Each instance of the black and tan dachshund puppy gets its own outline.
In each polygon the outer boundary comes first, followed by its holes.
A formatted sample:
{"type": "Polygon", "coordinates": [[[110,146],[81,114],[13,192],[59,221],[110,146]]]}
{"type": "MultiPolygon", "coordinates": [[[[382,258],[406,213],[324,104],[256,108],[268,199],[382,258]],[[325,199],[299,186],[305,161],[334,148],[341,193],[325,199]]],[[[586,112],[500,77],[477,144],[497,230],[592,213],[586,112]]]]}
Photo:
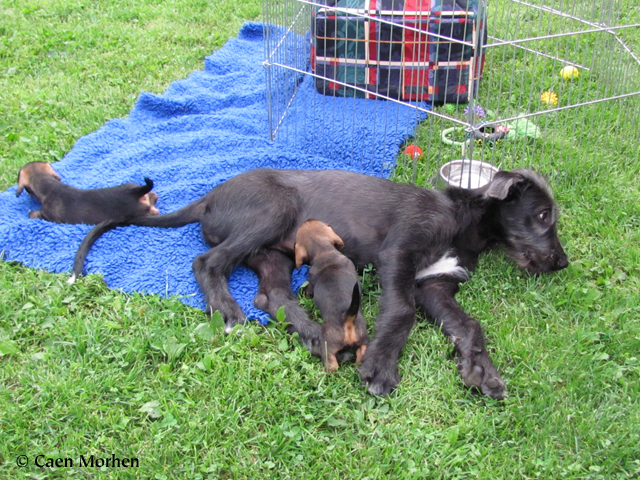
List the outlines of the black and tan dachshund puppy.
{"type": "Polygon", "coordinates": [[[361,293],[358,276],[353,262],[338,251],[344,246],[342,239],[325,223],[315,220],[307,220],[299,228],[296,235],[294,250],[297,269],[304,264],[310,265],[308,279],[307,294],[312,297],[323,318],[320,348],[321,357],[326,370],[332,372],[338,369],[337,353],[348,347],[356,348],[356,362],[360,363],[365,353],[368,342],[367,327],[360,308],[361,293]]]}
{"type": "Polygon", "coordinates": [[[43,205],[40,210],[29,212],[29,218],[37,218],[57,223],[82,224],[97,224],[105,221],[120,220],[141,216],[156,215],[160,212],[155,206],[158,195],[151,191],[154,182],[145,177],[145,185],[141,186],[134,183],[127,183],[113,187],[98,189],[82,190],[62,183],[60,177],[54,170],[50,164],[45,162],[32,162],[19,169],[17,197],[25,190],[43,205]]]}

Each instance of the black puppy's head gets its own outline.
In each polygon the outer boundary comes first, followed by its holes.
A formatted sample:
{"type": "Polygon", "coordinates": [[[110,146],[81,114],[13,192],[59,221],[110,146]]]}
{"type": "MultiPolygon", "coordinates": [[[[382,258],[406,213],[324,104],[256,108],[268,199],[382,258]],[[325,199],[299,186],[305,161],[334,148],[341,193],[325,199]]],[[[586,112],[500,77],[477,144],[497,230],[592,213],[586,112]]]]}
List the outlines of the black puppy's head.
{"type": "Polygon", "coordinates": [[[501,242],[505,244],[508,253],[520,267],[533,274],[549,272],[559,270],[568,266],[568,260],[557,235],[558,209],[549,186],[543,178],[531,171],[524,170],[499,171],[484,192],[485,198],[495,202],[494,217],[501,242]]]}

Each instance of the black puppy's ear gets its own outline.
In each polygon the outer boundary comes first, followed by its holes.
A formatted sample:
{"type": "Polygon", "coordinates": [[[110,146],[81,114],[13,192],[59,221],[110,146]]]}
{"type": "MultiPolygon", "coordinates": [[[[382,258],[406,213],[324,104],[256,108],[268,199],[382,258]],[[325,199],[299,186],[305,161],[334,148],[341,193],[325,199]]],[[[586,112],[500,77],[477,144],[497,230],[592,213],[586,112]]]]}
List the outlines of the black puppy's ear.
{"type": "Polygon", "coordinates": [[[323,232],[336,249],[340,250],[344,247],[344,243],[342,239],[337,235],[333,229],[329,224],[325,224],[325,231],[323,232]]]}
{"type": "Polygon", "coordinates": [[[506,200],[514,191],[514,187],[521,185],[526,181],[525,177],[516,172],[502,171],[498,171],[495,175],[490,183],[488,184],[484,193],[484,198],[489,199],[506,200]]]}
{"type": "Polygon", "coordinates": [[[306,247],[304,245],[297,243],[294,244],[294,249],[296,268],[300,268],[304,264],[308,262],[308,255],[306,247]]]}
{"type": "Polygon", "coordinates": [[[361,288],[359,282],[355,283],[352,293],[352,300],[350,305],[345,314],[347,319],[355,320],[360,308],[361,298],[361,288]]]}
{"type": "Polygon", "coordinates": [[[333,235],[329,238],[334,246],[337,250],[341,250],[344,246],[344,243],[342,239],[332,230],[333,235]]]}

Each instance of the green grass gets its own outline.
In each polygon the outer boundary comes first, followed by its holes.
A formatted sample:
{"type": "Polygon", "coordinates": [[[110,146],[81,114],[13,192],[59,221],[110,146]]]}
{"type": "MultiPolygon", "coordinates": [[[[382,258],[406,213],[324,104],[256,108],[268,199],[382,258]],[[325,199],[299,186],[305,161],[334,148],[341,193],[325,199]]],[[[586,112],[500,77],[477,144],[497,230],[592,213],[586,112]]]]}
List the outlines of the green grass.
{"type": "MultiPolygon", "coordinates": [[[[355,368],[346,364],[334,375],[323,374],[320,363],[278,326],[247,325],[243,332],[224,337],[215,321],[173,299],[121,294],[105,287],[99,276],[90,276],[69,287],[65,275],[55,275],[0,261],[0,478],[293,478],[485,478],[638,478],[640,472],[640,189],[637,181],[640,165],[638,116],[624,116],[634,105],[622,102],[544,118],[546,135],[537,142],[479,148],[478,152],[505,165],[540,165],[549,176],[562,212],[559,230],[572,264],[557,274],[533,278],[522,273],[498,251],[483,256],[477,272],[458,295],[463,308],[483,323],[493,358],[507,383],[510,396],[502,403],[470,393],[457,377],[451,344],[426,321],[416,325],[400,360],[402,383],[387,399],[365,394],[355,368]],[[111,457],[138,457],[139,468],[89,468],[79,466],[79,456],[111,457]],[[36,468],[35,455],[74,460],[74,467],[36,468]],[[27,468],[16,466],[17,455],[29,456],[27,468]],[[613,122],[622,108],[623,122],[613,122]]],[[[79,137],[99,128],[107,119],[126,116],[141,91],[161,92],[172,82],[202,67],[203,57],[235,35],[243,19],[259,19],[260,3],[197,0],[103,2],[5,0],[0,7],[0,189],[14,184],[18,167],[32,160],[58,161],[79,137]]],[[[419,137],[431,158],[419,164],[417,179],[422,184],[434,173],[436,163],[456,154],[440,147],[437,135],[443,125],[436,118],[425,123],[419,137]]],[[[364,276],[366,317],[375,318],[379,288],[370,270],[364,276]]],[[[401,163],[396,176],[406,179],[412,172],[401,163]]]]}

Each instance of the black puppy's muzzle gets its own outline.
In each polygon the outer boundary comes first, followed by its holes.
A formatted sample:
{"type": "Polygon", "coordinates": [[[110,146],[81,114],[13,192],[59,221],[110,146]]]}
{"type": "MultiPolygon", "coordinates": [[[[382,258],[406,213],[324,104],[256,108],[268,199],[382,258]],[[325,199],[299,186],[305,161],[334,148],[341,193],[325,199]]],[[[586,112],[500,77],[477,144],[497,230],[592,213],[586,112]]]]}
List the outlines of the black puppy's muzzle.
{"type": "Polygon", "coordinates": [[[542,270],[549,272],[553,272],[561,270],[565,268],[569,265],[568,259],[561,245],[558,244],[553,250],[545,259],[542,263],[544,266],[542,270]]]}
{"type": "Polygon", "coordinates": [[[554,255],[554,260],[552,268],[554,272],[555,271],[561,270],[565,268],[569,265],[569,262],[567,257],[564,251],[560,251],[560,253],[554,255]]]}
{"type": "Polygon", "coordinates": [[[566,268],[569,264],[568,258],[562,249],[553,252],[545,256],[535,256],[530,251],[525,253],[525,258],[528,260],[526,264],[520,266],[526,270],[530,274],[536,275],[558,271],[566,268]]]}

